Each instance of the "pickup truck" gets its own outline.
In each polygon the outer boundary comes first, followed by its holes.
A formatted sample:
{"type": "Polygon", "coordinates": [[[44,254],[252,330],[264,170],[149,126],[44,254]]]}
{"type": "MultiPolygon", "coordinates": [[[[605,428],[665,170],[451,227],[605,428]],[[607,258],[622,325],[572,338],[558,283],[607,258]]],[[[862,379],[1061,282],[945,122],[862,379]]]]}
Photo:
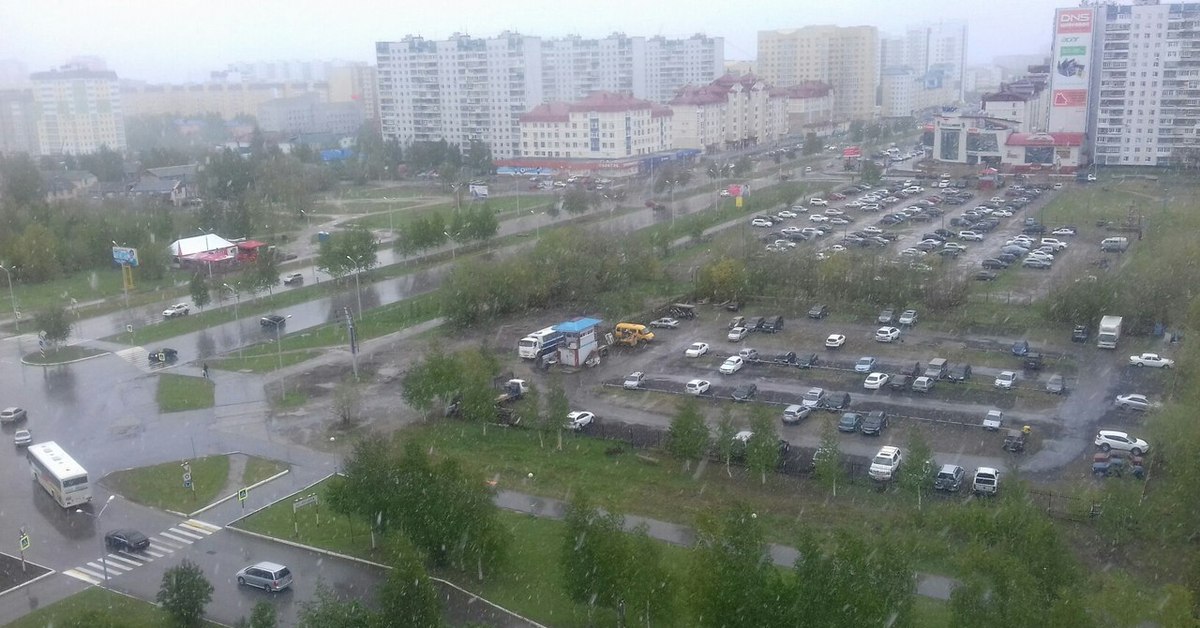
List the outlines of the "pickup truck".
{"type": "Polygon", "coordinates": [[[1130,356],[1130,364],[1139,367],[1147,366],[1159,368],[1169,368],[1174,366],[1174,360],[1166,358],[1154,353],[1144,353],[1139,355],[1130,356]]]}

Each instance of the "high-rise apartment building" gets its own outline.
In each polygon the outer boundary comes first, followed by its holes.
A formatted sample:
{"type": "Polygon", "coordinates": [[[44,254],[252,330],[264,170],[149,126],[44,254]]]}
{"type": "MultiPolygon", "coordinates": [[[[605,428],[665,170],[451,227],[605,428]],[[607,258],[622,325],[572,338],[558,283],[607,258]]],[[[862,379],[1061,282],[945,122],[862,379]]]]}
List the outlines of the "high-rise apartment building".
{"type": "Polygon", "coordinates": [[[954,90],[961,100],[966,63],[967,24],[961,20],[922,24],[908,27],[902,36],[884,38],[881,43],[881,55],[883,68],[909,67],[921,76],[933,70],[940,70],[944,77],[946,86],[954,90]]]}
{"type": "Polygon", "coordinates": [[[1051,132],[1058,126],[1078,125],[1078,118],[1055,115],[1063,106],[1077,110],[1081,102],[1088,107],[1087,123],[1092,144],[1092,161],[1101,165],[1169,165],[1183,160],[1186,153],[1200,148],[1200,4],[1139,2],[1129,5],[1104,4],[1095,8],[1059,9],[1056,13],[1051,132]]]}
{"type": "Polygon", "coordinates": [[[375,67],[363,64],[358,65],[344,66],[330,69],[328,73],[328,101],[337,103],[354,102],[361,103],[363,110],[363,115],[369,120],[378,120],[377,73],[375,67]]]}
{"type": "Polygon", "coordinates": [[[37,142],[36,106],[31,92],[27,90],[10,90],[0,89],[0,155],[24,152],[33,155],[39,154],[37,142]]]}
{"type": "Polygon", "coordinates": [[[787,30],[760,31],[758,35],[758,71],[761,77],[771,84],[785,88],[807,81],[821,81],[832,86],[834,101],[834,114],[839,120],[872,119],[876,112],[876,87],[879,75],[880,46],[877,28],[870,26],[840,27],[829,25],[820,25],[787,30]]]}
{"type": "Polygon", "coordinates": [[[126,114],[130,117],[145,115],[172,115],[189,116],[217,113],[227,120],[242,116],[255,116],[263,103],[274,99],[294,97],[310,93],[316,94],[321,100],[333,101],[329,84],[324,82],[293,81],[289,82],[243,82],[210,81],[201,83],[177,84],[127,84],[122,87],[122,100],[126,114]]]}
{"type": "Polygon", "coordinates": [[[685,39],[630,37],[618,33],[602,39],[563,38],[551,40],[505,32],[496,38],[478,39],[458,34],[445,41],[428,41],[413,35],[397,42],[377,42],[379,116],[384,136],[405,143],[442,140],[462,145],[475,138],[488,143],[497,159],[521,156],[519,116],[537,105],[548,102],[574,102],[598,91],[623,93],[654,102],[667,102],[683,85],[708,83],[723,72],[723,39],[698,35],[685,39]]]}
{"type": "Polygon", "coordinates": [[[57,71],[33,73],[30,78],[33,83],[33,92],[38,111],[37,129],[38,145],[43,155],[93,153],[104,146],[119,152],[126,147],[124,115],[117,75],[110,71],[95,71],[76,69],[65,69],[57,71]]]}

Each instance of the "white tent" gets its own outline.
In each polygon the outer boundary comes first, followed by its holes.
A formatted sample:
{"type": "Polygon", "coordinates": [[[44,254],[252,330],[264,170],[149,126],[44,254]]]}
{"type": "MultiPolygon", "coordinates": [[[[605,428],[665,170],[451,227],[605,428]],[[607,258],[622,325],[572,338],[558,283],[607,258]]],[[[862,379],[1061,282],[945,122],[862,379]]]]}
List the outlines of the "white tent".
{"type": "Polygon", "coordinates": [[[230,255],[236,255],[236,245],[214,234],[206,234],[177,240],[171,243],[168,248],[169,255],[174,258],[185,257],[208,252],[224,252],[230,255]]]}

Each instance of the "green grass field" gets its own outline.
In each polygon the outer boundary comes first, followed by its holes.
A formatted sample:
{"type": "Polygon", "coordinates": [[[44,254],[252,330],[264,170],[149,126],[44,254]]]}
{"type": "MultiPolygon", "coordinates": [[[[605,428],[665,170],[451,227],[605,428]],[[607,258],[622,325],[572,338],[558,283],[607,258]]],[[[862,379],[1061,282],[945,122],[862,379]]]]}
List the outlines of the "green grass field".
{"type": "Polygon", "coordinates": [[[211,380],[201,377],[167,374],[160,374],[158,379],[157,398],[160,412],[167,413],[210,408],[214,405],[214,385],[211,380]]]}
{"type": "Polygon", "coordinates": [[[239,372],[265,373],[280,369],[280,358],[284,367],[307,361],[320,355],[319,351],[311,350],[291,350],[285,352],[280,356],[271,351],[263,349],[264,345],[257,345],[244,350],[253,354],[239,357],[236,352],[228,354],[228,357],[208,361],[209,366],[218,369],[239,372]]]}
{"type": "Polygon", "coordinates": [[[248,456],[245,467],[243,471],[241,486],[247,487],[271,477],[287,469],[289,465],[277,461],[261,458],[254,456],[248,456]]]}
{"type": "MultiPolygon", "coordinates": [[[[40,608],[9,624],[9,628],[35,628],[89,626],[133,628],[157,628],[170,625],[171,619],[166,613],[153,604],[98,587],[93,587],[45,607],[40,608]]],[[[210,622],[203,622],[203,626],[215,628],[221,625],[210,622]]]]}
{"type": "Polygon", "coordinates": [[[226,486],[229,470],[229,460],[227,456],[219,455],[200,458],[190,462],[194,490],[183,487],[181,461],[168,462],[157,465],[114,472],[103,479],[102,483],[127,499],[152,507],[180,512],[191,512],[214,501],[226,486]]]}
{"type": "Polygon", "coordinates": [[[81,346],[64,346],[54,350],[46,351],[44,355],[40,350],[24,355],[22,360],[27,363],[37,365],[52,365],[75,361],[105,354],[107,351],[81,346]]]}

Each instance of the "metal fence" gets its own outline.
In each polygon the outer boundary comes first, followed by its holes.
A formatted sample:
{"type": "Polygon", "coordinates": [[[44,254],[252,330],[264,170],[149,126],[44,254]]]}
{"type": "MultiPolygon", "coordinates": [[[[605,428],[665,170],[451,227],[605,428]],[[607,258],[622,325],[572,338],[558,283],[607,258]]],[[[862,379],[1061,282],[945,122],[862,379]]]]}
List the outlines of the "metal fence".
{"type": "Polygon", "coordinates": [[[1027,494],[1031,503],[1044,511],[1047,515],[1057,518],[1078,522],[1086,522],[1100,515],[1100,503],[1078,497],[1056,493],[1049,491],[1030,489],[1027,494]]]}

